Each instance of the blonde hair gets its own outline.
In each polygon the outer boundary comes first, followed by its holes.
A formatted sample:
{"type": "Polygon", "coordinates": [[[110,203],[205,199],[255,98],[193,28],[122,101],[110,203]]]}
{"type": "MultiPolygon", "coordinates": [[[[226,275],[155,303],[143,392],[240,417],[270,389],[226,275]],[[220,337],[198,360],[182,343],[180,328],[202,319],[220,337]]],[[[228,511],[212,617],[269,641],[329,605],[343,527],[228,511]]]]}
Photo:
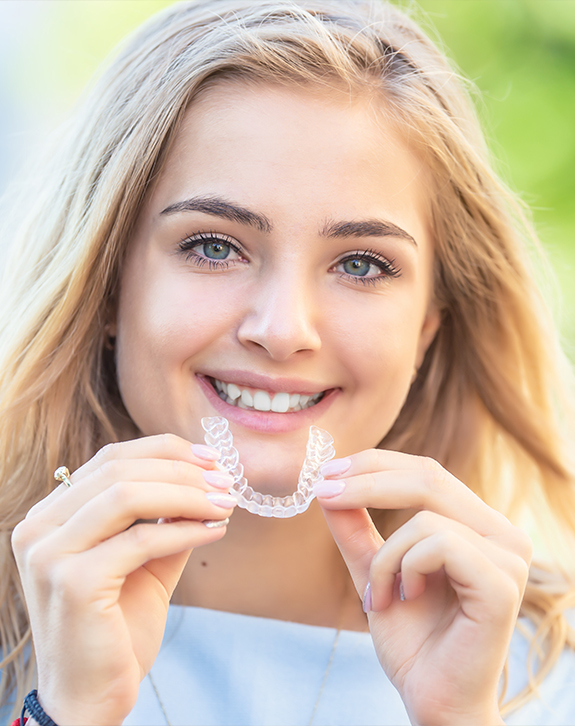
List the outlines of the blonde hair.
{"type": "Polygon", "coordinates": [[[35,190],[28,189],[18,209],[22,218],[12,235],[12,254],[5,268],[0,335],[0,509],[2,520],[0,575],[0,639],[4,656],[0,701],[11,693],[18,704],[33,678],[33,655],[26,657],[30,634],[22,592],[8,538],[17,521],[55,486],[51,474],[62,461],[76,469],[106,443],[135,433],[117,392],[112,355],[105,345],[105,324],[114,305],[122,259],[141,206],[158,173],[192,98],[221,79],[345,88],[351,93],[381,94],[387,112],[432,170],[431,206],[437,254],[435,290],[443,321],[395,425],[381,445],[436,458],[466,481],[485,501],[516,521],[531,510],[559,564],[547,573],[534,568],[522,609],[538,626],[533,641],[541,668],[526,692],[506,706],[513,709],[531,695],[566,643],[574,643],[562,611],[575,602],[575,580],[559,550],[575,539],[575,481],[563,444],[559,412],[571,394],[564,385],[571,373],[563,359],[527,260],[527,248],[537,244],[522,207],[495,176],[466,89],[437,48],[408,17],[391,5],[340,0],[288,2],[233,0],[209,0],[173,5],[147,22],[132,36],[98,80],[61,136],[58,152],[35,190]]]}

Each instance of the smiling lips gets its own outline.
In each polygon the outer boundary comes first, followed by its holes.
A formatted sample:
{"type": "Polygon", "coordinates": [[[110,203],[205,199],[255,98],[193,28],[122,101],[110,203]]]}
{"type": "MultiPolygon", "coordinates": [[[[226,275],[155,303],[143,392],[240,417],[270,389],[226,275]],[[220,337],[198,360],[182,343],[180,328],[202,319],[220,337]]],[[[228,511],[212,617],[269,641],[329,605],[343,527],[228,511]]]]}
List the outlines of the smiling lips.
{"type": "Polygon", "coordinates": [[[326,391],[309,395],[297,393],[279,392],[273,393],[263,390],[240,386],[213,378],[208,379],[220,398],[227,403],[238,408],[265,412],[292,413],[311,407],[320,401],[325,396],[326,391]]]}

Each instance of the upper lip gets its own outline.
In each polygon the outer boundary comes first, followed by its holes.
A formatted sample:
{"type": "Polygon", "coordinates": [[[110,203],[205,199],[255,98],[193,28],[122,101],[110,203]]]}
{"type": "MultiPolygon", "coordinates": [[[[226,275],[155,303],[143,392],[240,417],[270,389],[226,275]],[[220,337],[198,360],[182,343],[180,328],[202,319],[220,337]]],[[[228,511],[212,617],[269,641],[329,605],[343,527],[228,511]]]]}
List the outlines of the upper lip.
{"type": "Polygon", "coordinates": [[[240,387],[245,387],[272,392],[281,392],[307,394],[311,395],[329,390],[334,387],[301,379],[284,377],[276,377],[272,378],[261,374],[245,371],[232,370],[228,371],[213,371],[209,373],[199,374],[210,378],[217,379],[226,383],[233,383],[240,387]]]}

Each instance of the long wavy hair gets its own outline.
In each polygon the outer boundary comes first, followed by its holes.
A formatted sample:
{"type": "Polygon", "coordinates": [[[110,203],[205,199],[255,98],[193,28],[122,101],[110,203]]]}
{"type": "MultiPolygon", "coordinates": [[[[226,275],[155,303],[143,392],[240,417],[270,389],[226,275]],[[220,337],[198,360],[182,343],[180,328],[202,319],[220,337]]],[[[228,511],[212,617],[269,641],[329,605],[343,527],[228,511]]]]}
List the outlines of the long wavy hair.
{"type": "Polygon", "coordinates": [[[544,262],[530,263],[539,246],[523,206],[495,175],[466,86],[433,43],[410,18],[390,4],[349,0],[203,0],[174,4],[147,22],[123,45],[83,99],[59,137],[50,161],[12,206],[11,251],[0,292],[0,643],[3,656],[0,702],[19,701],[34,680],[35,664],[22,590],[10,545],[10,533],[31,507],[55,486],[51,472],[64,461],[74,470],[106,443],[137,434],[121,403],[115,379],[113,355],[106,345],[106,322],[114,307],[123,257],[142,204],[162,165],[193,97],[223,79],[341,89],[382,97],[387,113],[430,169],[434,184],[430,191],[435,249],[435,294],[443,319],[398,419],[380,446],[434,457],[467,483],[484,500],[516,522],[526,523],[546,547],[546,563],[534,566],[521,611],[535,623],[532,645],[539,666],[527,689],[504,706],[510,711],[528,699],[567,643],[575,643],[562,612],[575,604],[573,561],[564,555],[575,542],[575,491],[573,467],[564,444],[572,398],[572,372],[561,353],[552,322],[535,283],[544,262]]]}

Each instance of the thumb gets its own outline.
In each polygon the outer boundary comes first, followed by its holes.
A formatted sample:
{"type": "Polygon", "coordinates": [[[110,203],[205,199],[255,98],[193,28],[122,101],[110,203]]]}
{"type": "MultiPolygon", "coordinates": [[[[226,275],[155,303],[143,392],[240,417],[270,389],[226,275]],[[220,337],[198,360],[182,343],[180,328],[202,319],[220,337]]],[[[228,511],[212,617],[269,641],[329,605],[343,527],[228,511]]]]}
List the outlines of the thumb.
{"type": "Polygon", "coordinates": [[[384,542],[368,512],[366,509],[341,510],[328,510],[322,508],[326,521],[351,575],[358,593],[362,598],[368,582],[371,563],[373,558],[384,542]]]}

